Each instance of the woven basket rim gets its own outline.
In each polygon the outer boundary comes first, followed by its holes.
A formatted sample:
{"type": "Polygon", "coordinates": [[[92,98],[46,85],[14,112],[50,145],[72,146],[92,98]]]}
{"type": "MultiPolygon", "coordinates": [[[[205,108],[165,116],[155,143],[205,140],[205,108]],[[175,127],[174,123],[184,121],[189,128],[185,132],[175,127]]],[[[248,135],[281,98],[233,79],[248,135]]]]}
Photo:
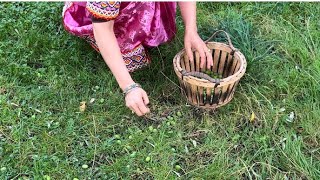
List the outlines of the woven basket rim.
{"type": "MultiPolygon", "coordinates": [[[[234,53],[235,57],[237,55],[239,58],[241,64],[240,64],[240,69],[233,74],[227,77],[220,79],[219,80],[224,83],[235,80],[239,80],[244,74],[246,69],[247,64],[245,56],[237,49],[236,50],[234,53]]],[[[174,68],[175,71],[179,78],[180,77],[182,76],[181,71],[183,69],[180,64],[181,57],[185,55],[186,52],[185,49],[182,49],[176,54],[173,60],[174,68]]],[[[215,83],[213,83],[207,80],[191,76],[188,77],[188,78],[196,80],[200,82],[208,84],[210,86],[214,86],[215,83]]],[[[231,47],[227,44],[219,42],[207,42],[206,45],[210,44],[214,44],[224,46],[227,48],[229,48],[231,51],[231,47]]],[[[182,80],[184,81],[187,79],[185,78],[182,80]]]]}

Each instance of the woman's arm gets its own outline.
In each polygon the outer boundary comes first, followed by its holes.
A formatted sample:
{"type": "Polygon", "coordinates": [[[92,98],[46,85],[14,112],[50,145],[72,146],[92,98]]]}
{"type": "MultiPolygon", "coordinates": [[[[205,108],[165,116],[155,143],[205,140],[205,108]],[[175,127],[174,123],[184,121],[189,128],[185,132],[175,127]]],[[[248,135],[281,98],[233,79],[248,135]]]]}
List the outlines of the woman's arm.
{"type": "Polygon", "coordinates": [[[108,21],[110,22],[105,22],[93,23],[93,27],[95,39],[99,48],[101,54],[103,58],[115,77],[121,89],[123,90],[128,86],[134,83],[134,82],[129,73],[126,67],[121,54],[120,49],[113,31],[113,27],[114,21],[108,21]]]}
{"type": "Polygon", "coordinates": [[[185,26],[185,36],[184,41],[186,51],[188,56],[190,60],[193,60],[193,56],[192,49],[193,49],[197,50],[200,56],[201,60],[201,67],[204,67],[205,62],[207,61],[207,68],[209,69],[213,64],[212,55],[203,41],[199,36],[197,32],[196,15],[196,2],[179,2],[179,6],[181,11],[181,13],[185,26]]]}
{"type": "Polygon", "coordinates": [[[181,11],[181,13],[185,26],[185,31],[188,32],[197,32],[196,17],[196,2],[179,2],[179,6],[181,11]]]}
{"type": "MultiPolygon", "coordinates": [[[[93,23],[93,28],[94,36],[101,54],[104,60],[112,72],[116,79],[119,85],[122,90],[134,83],[134,82],[129,73],[123,60],[119,46],[113,30],[114,21],[112,20],[110,21],[93,23]]],[[[139,88],[135,88],[135,89],[129,92],[126,96],[126,106],[130,108],[133,111],[139,116],[143,115],[149,112],[149,110],[146,106],[149,102],[148,97],[146,93],[143,89],[139,88]]]]}

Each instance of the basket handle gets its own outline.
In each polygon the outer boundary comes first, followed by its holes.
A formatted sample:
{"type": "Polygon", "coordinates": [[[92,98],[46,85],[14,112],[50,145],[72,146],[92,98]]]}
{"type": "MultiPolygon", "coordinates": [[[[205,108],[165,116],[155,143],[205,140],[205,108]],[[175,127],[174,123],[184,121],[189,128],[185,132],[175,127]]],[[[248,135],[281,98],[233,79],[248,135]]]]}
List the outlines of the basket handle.
{"type": "Polygon", "coordinates": [[[182,78],[185,76],[192,76],[205,79],[213,83],[215,83],[215,87],[218,87],[216,86],[220,85],[221,80],[220,79],[216,79],[212,78],[208,75],[204,73],[200,72],[188,72],[185,70],[181,70],[182,78]]]}
{"type": "Polygon", "coordinates": [[[219,33],[224,33],[225,37],[226,36],[228,43],[228,44],[232,50],[231,54],[232,52],[232,54],[238,49],[234,48],[234,47],[231,40],[229,35],[228,34],[228,33],[223,30],[219,30],[215,32],[214,32],[211,37],[210,37],[204,42],[207,43],[217,36],[219,33]]]}

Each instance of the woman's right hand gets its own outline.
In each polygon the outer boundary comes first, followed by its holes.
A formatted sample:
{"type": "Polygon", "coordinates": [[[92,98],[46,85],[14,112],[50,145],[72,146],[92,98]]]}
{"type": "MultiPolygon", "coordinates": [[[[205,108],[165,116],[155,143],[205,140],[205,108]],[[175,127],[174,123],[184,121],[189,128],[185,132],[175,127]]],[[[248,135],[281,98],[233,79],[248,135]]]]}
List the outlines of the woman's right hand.
{"type": "Polygon", "coordinates": [[[149,100],[146,92],[141,88],[135,88],[134,90],[133,88],[130,92],[126,94],[125,98],[126,106],[132,110],[132,112],[136,113],[138,116],[142,116],[150,112],[150,109],[146,106],[149,104],[149,100]]]}

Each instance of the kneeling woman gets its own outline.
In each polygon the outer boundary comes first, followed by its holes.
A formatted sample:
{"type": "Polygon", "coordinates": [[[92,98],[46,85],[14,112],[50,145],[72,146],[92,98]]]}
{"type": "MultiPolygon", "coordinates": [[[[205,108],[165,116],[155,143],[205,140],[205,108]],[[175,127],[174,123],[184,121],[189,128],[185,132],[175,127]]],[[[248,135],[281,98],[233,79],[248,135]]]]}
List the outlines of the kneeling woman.
{"type": "MultiPolygon", "coordinates": [[[[129,73],[146,66],[151,62],[146,52],[145,47],[155,47],[170,40],[175,36],[176,30],[175,18],[176,14],[176,2],[76,2],[66,2],[63,11],[63,21],[65,29],[72,34],[85,39],[100,53],[116,79],[120,87],[124,91],[126,106],[139,116],[142,116],[150,111],[147,105],[149,101],[147,94],[137,82],[136,84],[129,73]]],[[[192,49],[200,53],[202,68],[207,60],[208,67],[212,66],[212,58],[206,46],[197,33],[196,18],[196,2],[178,2],[185,27],[184,45],[189,58],[193,59],[192,49]]]]}

